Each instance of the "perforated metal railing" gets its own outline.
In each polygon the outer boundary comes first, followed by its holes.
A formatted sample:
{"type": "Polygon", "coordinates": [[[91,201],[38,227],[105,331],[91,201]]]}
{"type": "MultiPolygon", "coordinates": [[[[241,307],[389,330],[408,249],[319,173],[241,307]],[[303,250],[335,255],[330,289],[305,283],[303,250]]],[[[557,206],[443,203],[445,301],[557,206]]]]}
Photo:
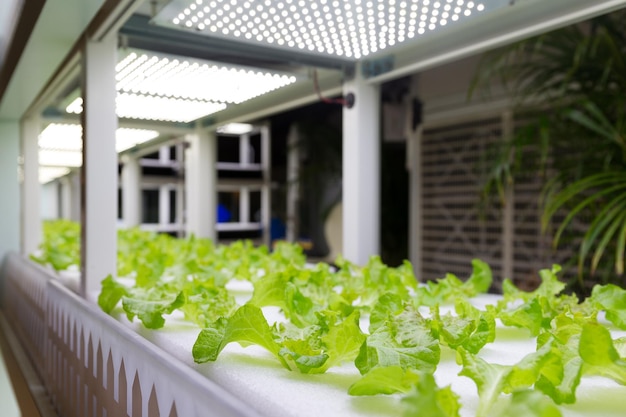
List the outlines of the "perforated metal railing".
{"type": "Polygon", "coordinates": [[[2,308],[19,340],[27,351],[47,390],[51,402],[58,415],[74,417],[154,417],[158,416],[173,417],[259,417],[258,413],[210,380],[174,358],[101,311],[96,305],[81,298],[63,286],[47,271],[15,254],[9,254],[0,278],[4,286],[2,308]]]}

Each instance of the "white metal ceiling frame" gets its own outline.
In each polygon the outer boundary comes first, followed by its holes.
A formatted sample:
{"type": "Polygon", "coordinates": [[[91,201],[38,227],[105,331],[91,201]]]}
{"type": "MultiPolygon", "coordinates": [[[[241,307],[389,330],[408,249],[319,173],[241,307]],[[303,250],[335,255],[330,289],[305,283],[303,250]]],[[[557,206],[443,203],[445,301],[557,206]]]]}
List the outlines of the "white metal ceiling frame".
{"type": "Polygon", "coordinates": [[[477,16],[467,28],[459,28],[459,33],[441,31],[430,36],[427,42],[411,45],[401,45],[393,50],[373,54],[360,62],[361,68],[370,83],[378,84],[432,68],[439,65],[519,41],[534,36],[626,7],[626,0],[510,0],[510,7],[502,8],[477,16]],[[393,65],[377,74],[365,69],[371,66],[371,61],[388,57],[393,65]]]}
{"type": "MultiPolygon", "coordinates": [[[[626,7],[626,0],[509,0],[509,7],[500,7],[472,18],[467,23],[449,27],[426,34],[413,42],[409,42],[374,53],[356,62],[357,68],[369,84],[380,84],[508,44],[626,7]]],[[[255,100],[220,112],[203,119],[202,124],[208,127],[233,121],[244,121],[259,117],[263,117],[298,106],[310,103],[320,99],[310,91],[293,88],[282,91],[278,94],[260,97],[255,100]]],[[[342,92],[341,85],[350,74],[346,73],[342,75],[327,74],[326,95],[336,95],[342,92]]]]}
{"type": "MultiPolygon", "coordinates": [[[[511,0],[511,7],[501,8],[473,19],[474,24],[469,27],[458,24],[458,30],[444,30],[423,37],[423,41],[398,46],[369,56],[358,63],[369,82],[378,84],[493,48],[618,9],[626,6],[626,0],[511,0]],[[391,57],[391,66],[378,74],[364,69],[373,61],[391,57]]],[[[230,121],[245,121],[250,118],[264,116],[315,101],[318,97],[311,90],[312,85],[304,86],[293,86],[280,92],[257,98],[254,102],[246,103],[203,119],[202,123],[208,127],[230,121]]],[[[25,115],[40,114],[53,97],[80,71],[79,46],[75,46],[25,115]]],[[[142,0],[126,0],[119,2],[115,12],[100,19],[89,32],[97,38],[112,30],[118,30],[139,6],[142,0]]],[[[341,90],[342,76],[329,70],[320,80],[322,92],[327,95],[338,94],[341,90]]]]}
{"type": "MultiPolygon", "coordinates": [[[[377,84],[417,72],[531,36],[624,7],[626,0],[552,0],[548,2],[540,0],[516,0],[507,7],[497,7],[493,10],[474,17],[467,23],[425,34],[413,41],[375,53],[359,61],[357,66],[369,83],[377,84]],[[383,61],[383,65],[377,66],[377,61],[383,61]],[[455,37],[456,32],[463,34],[455,37]]],[[[248,104],[244,103],[221,112],[201,118],[203,124],[212,130],[225,123],[247,121],[318,100],[308,85],[303,88],[289,89],[264,97],[259,97],[248,104]]],[[[125,1],[120,12],[104,17],[98,28],[92,31],[92,36],[100,38],[111,30],[118,30],[139,6],[139,1],[125,1]]],[[[49,91],[58,91],[80,72],[78,54],[74,54],[66,62],[49,85],[49,91]]],[[[341,94],[342,77],[335,74],[326,74],[331,81],[325,93],[336,95],[341,94]]],[[[120,121],[120,126],[135,127],[130,125],[151,125],[150,122],[120,121]]],[[[172,136],[159,138],[159,142],[168,142],[172,136]]],[[[44,93],[40,98],[39,102],[50,96],[44,93]]],[[[179,131],[188,129],[174,129],[179,131]]]]}

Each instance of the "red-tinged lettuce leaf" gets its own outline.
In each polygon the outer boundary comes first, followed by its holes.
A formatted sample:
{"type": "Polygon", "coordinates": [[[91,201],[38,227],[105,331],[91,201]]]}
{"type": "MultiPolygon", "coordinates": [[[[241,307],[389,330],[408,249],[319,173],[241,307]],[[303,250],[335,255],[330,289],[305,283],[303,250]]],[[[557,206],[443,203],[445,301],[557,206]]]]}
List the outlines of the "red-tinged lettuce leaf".
{"type": "Polygon", "coordinates": [[[523,390],[515,392],[511,395],[510,400],[506,407],[497,414],[502,417],[562,417],[562,414],[557,406],[547,397],[540,392],[535,390],[523,390]]]}
{"type": "Polygon", "coordinates": [[[368,337],[361,347],[359,354],[355,360],[355,365],[363,375],[376,367],[399,366],[404,369],[415,369],[433,373],[440,358],[440,347],[438,342],[431,333],[430,326],[416,310],[408,308],[400,314],[392,317],[387,321],[368,337]]]}
{"type": "Polygon", "coordinates": [[[247,304],[236,310],[231,317],[218,319],[211,327],[203,329],[200,333],[192,349],[192,353],[195,362],[200,363],[216,360],[219,354],[228,343],[237,342],[242,346],[257,345],[264,348],[275,356],[286,368],[291,369],[279,353],[281,347],[275,340],[274,335],[260,309],[252,305],[247,304]]]}
{"type": "Polygon", "coordinates": [[[599,324],[589,323],[585,323],[582,327],[582,332],[580,336],[579,352],[581,357],[584,362],[583,371],[584,375],[598,375],[610,378],[622,385],[626,385],[626,361],[621,358],[614,346],[609,330],[599,324]]]}
{"type": "Polygon", "coordinates": [[[112,275],[108,275],[101,283],[101,291],[98,297],[98,304],[105,313],[109,314],[118,304],[121,299],[128,294],[128,288],[113,279],[112,275]]]}
{"type": "Polygon", "coordinates": [[[391,366],[389,367],[379,367],[373,369],[357,381],[350,386],[348,391],[349,395],[358,396],[366,396],[383,394],[388,395],[396,393],[406,393],[410,391],[415,383],[417,383],[420,377],[417,373],[409,369],[404,369],[399,366],[391,366]]]}
{"type": "Polygon", "coordinates": [[[453,392],[449,386],[442,388],[438,387],[432,374],[428,373],[420,373],[418,381],[414,385],[412,390],[402,400],[405,407],[403,417],[420,417],[424,416],[433,417],[459,417],[460,404],[458,396],[453,392]]]}
{"type": "Polygon", "coordinates": [[[168,293],[157,288],[146,291],[136,290],[129,292],[128,296],[122,297],[122,304],[123,308],[126,313],[128,320],[132,321],[135,316],[141,321],[146,328],[153,329],[158,329],[164,326],[165,322],[163,315],[172,313],[174,310],[183,306],[185,302],[185,298],[183,292],[175,293],[168,293]]]}
{"type": "Polygon", "coordinates": [[[596,285],[593,289],[589,301],[598,308],[606,312],[606,318],[619,328],[626,330],[626,290],[612,284],[608,284],[606,285],[596,285]]]}

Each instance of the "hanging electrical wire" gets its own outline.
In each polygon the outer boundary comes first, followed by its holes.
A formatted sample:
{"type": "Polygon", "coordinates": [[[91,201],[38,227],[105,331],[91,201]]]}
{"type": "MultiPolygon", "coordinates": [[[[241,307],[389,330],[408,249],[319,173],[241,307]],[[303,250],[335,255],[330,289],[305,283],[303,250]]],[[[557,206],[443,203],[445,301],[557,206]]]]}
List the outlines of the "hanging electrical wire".
{"type": "Polygon", "coordinates": [[[315,70],[314,68],[312,76],[313,78],[314,89],[318,97],[322,102],[330,104],[339,104],[345,107],[350,108],[354,105],[354,94],[350,93],[344,97],[336,98],[332,98],[324,97],[321,92],[319,85],[318,77],[316,68],[315,70]]]}

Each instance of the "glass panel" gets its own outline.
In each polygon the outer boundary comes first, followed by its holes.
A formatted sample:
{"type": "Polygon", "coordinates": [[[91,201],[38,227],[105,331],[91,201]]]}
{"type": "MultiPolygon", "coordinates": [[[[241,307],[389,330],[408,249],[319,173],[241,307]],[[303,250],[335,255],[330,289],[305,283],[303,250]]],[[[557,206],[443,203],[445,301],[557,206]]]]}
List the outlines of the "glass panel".
{"type": "Polygon", "coordinates": [[[159,223],[159,189],[151,189],[149,190],[142,190],[142,223],[159,223]]]}
{"type": "Polygon", "coordinates": [[[219,223],[238,222],[240,218],[239,209],[240,193],[237,191],[230,192],[218,192],[218,198],[217,219],[219,223]]]}
{"type": "Polygon", "coordinates": [[[177,194],[176,190],[170,190],[169,193],[169,211],[170,215],[169,222],[173,224],[174,223],[176,223],[177,216],[176,207],[176,198],[177,194]]]}
{"type": "Polygon", "coordinates": [[[261,190],[257,191],[250,191],[250,209],[249,218],[251,222],[262,222],[261,203],[261,190]]]}

